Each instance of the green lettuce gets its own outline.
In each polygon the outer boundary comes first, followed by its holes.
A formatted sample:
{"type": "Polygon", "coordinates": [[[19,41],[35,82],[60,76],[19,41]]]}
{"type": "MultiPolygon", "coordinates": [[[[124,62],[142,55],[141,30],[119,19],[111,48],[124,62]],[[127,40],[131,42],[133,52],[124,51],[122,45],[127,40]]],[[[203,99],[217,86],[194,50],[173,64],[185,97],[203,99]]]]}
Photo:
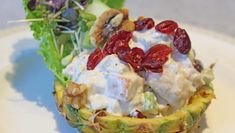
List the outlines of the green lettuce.
{"type": "Polygon", "coordinates": [[[61,56],[56,47],[54,41],[53,35],[51,31],[52,31],[53,27],[52,26],[56,23],[51,22],[45,18],[45,17],[48,12],[46,11],[45,7],[41,6],[39,6],[38,5],[37,10],[31,11],[28,9],[27,4],[29,0],[23,0],[24,7],[26,14],[26,19],[44,18],[46,19],[44,21],[32,22],[30,25],[31,30],[33,31],[33,35],[35,39],[40,41],[39,53],[43,58],[48,67],[61,82],[65,84],[66,82],[66,78],[62,73],[63,67],[61,63],[61,56]]]}
{"type": "MultiPolygon", "coordinates": [[[[64,64],[67,64],[63,59],[70,57],[70,54],[72,54],[73,48],[73,46],[75,38],[70,35],[66,35],[62,34],[61,35],[57,35],[54,30],[58,23],[47,17],[53,15],[46,7],[45,5],[38,5],[36,9],[32,11],[28,9],[27,5],[28,5],[29,0],[22,0],[26,14],[26,19],[28,20],[39,19],[43,19],[40,21],[32,21],[30,24],[30,28],[33,32],[33,35],[35,39],[40,41],[39,53],[43,58],[49,69],[53,72],[57,79],[58,79],[64,84],[66,84],[67,80],[68,80],[66,76],[62,74],[62,70],[63,70],[65,66],[64,66],[62,62],[65,62],[64,64]]],[[[96,19],[96,15],[97,10],[93,10],[89,12],[85,10],[83,11],[79,10],[80,16],[78,16],[78,22],[80,29],[79,35],[78,37],[77,44],[84,48],[93,48],[90,42],[90,39],[89,32],[96,19]]],[[[88,9],[92,4],[95,8],[96,7],[96,3],[104,3],[106,7],[114,8],[118,9],[122,8],[123,4],[125,0],[89,0],[89,2],[88,9]]],[[[62,12],[65,9],[61,9],[62,12]]]]}
{"type": "Polygon", "coordinates": [[[147,112],[152,113],[156,113],[156,112],[158,108],[157,98],[156,97],[154,93],[150,92],[145,92],[144,95],[144,105],[143,103],[144,107],[144,110],[147,112]]]}
{"type": "Polygon", "coordinates": [[[109,7],[117,9],[120,9],[124,6],[125,0],[99,0],[102,2],[109,6],[109,7]]]}
{"type": "Polygon", "coordinates": [[[41,41],[39,53],[44,59],[49,68],[60,81],[65,84],[67,79],[62,73],[63,68],[64,68],[61,63],[62,56],[61,58],[61,56],[57,50],[54,44],[54,41],[51,33],[50,32],[51,31],[46,31],[42,37],[41,36],[41,41]]]}

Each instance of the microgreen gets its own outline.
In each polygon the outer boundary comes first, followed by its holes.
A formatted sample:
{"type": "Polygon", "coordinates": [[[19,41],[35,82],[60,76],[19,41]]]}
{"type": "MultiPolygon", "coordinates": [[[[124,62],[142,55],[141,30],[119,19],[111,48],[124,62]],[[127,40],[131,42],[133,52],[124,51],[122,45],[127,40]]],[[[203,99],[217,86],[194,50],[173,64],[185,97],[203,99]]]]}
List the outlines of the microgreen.
{"type": "Polygon", "coordinates": [[[67,63],[71,60],[73,56],[77,55],[85,49],[93,47],[90,42],[89,32],[91,28],[95,22],[96,18],[96,11],[91,12],[87,13],[86,8],[93,5],[97,2],[105,4],[110,7],[118,9],[122,7],[124,0],[23,0],[24,7],[27,15],[25,19],[18,20],[14,21],[10,21],[10,23],[15,22],[31,22],[30,27],[33,32],[34,38],[41,41],[39,52],[43,57],[50,70],[53,72],[57,79],[59,79],[62,83],[66,84],[67,78],[61,73],[67,63]]]}

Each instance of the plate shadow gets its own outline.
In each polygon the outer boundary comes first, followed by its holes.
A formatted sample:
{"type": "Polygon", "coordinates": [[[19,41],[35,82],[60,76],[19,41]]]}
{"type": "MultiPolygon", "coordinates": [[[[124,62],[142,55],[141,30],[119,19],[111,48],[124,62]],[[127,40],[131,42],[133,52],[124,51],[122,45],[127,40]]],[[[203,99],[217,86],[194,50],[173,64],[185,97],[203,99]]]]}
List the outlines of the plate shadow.
{"type": "Polygon", "coordinates": [[[37,53],[38,49],[38,42],[36,41],[32,38],[28,38],[20,40],[15,44],[14,45],[14,51],[12,55],[11,56],[11,61],[13,65],[14,63],[13,70],[13,71],[6,74],[5,77],[10,83],[13,88],[18,92],[19,92],[23,95],[25,99],[29,101],[36,102],[38,107],[46,107],[48,111],[53,113],[54,118],[56,121],[57,131],[61,133],[76,133],[77,131],[78,130],[74,129],[68,125],[64,119],[59,113],[55,104],[55,102],[54,98],[52,94],[53,88],[53,84],[54,78],[53,73],[48,70],[46,65],[44,62],[42,57],[37,53]],[[34,46],[32,48],[32,45],[36,45],[34,46]]]}

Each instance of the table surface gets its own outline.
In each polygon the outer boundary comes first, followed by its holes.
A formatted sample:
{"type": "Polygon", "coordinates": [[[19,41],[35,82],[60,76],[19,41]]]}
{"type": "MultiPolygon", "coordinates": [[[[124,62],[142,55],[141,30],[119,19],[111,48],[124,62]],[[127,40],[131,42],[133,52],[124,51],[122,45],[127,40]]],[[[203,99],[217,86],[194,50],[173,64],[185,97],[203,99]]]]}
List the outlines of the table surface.
{"type": "MultiPolygon", "coordinates": [[[[129,9],[132,16],[141,16],[139,15],[150,16],[159,19],[172,19],[179,22],[188,24],[200,27],[206,29],[214,31],[234,37],[235,37],[235,27],[234,23],[235,19],[235,0],[176,0],[127,0],[126,7],[129,9]]],[[[8,24],[7,21],[12,20],[20,19],[24,18],[24,13],[23,8],[21,4],[21,0],[1,0],[0,11],[0,30],[5,29],[11,27],[22,25],[23,24],[8,24]]]]}

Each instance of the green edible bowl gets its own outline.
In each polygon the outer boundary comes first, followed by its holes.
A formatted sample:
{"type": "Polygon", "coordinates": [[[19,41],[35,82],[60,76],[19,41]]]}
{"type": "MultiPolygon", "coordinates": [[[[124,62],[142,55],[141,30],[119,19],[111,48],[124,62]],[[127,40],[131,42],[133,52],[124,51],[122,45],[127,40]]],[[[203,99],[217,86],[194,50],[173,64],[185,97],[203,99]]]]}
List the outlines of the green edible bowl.
{"type": "Polygon", "coordinates": [[[55,81],[55,97],[57,104],[58,108],[61,113],[72,127],[76,128],[80,131],[86,133],[95,133],[99,132],[106,133],[162,133],[183,133],[192,132],[198,127],[198,123],[202,115],[205,111],[211,102],[211,100],[215,97],[214,92],[212,88],[208,86],[204,86],[198,89],[190,99],[188,105],[187,105],[174,113],[163,117],[157,118],[150,118],[144,119],[125,117],[109,115],[106,111],[105,114],[107,115],[96,115],[96,111],[92,111],[87,108],[76,109],[69,105],[65,105],[62,103],[64,87],[61,82],[55,81]]]}

